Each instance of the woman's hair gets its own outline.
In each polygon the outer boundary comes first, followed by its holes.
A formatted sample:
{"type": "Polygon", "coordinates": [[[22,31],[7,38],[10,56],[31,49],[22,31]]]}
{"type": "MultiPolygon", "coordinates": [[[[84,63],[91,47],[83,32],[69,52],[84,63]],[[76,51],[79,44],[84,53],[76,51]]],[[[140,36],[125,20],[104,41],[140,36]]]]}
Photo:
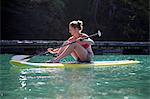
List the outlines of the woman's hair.
{"type": "Polygon", "coordinates": [[[73,21],[69,23],[70,26],[74,28],[78,28],[80,30],[84,29],[83,28],[83,21],[77,20],[79,21],[73,21]]]}

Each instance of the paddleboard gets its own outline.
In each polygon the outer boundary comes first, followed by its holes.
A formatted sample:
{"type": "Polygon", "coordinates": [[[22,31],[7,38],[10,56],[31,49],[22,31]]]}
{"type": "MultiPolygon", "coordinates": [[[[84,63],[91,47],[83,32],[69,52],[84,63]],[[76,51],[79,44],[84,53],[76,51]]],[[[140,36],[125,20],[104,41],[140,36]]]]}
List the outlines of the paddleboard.
{"type": "Polygon", "coordinates": [[[109,61],[94,61],[90,63],[35,63],[23,61],[13,60],[11,60],[10,63],[11,64],[15,66],[17,66],[24,67],[22,66],[37,68],[81,68],[86,67],[84,68],[91,67],[95,67],[110,66],[123,66],[127,65],[140,63],[140,61],[130,60],[125,60],[109,61]]]}

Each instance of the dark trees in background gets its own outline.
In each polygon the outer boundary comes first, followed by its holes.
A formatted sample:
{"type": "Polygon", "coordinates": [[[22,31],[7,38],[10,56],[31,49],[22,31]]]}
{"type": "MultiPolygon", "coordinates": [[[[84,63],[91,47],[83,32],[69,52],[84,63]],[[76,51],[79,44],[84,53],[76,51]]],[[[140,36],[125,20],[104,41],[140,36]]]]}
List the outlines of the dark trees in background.
{"type": "Polygon", "coordinates": [[[95,32],[99,29],[103,32],[101,39],[95,37],[95,40],[118,41],[149,41],[149,0],[1,0],[1,19],[2,23],[1,32],[1,39],[37,39],[44,40],[42,39],[53,40],[64,40],[69,37],[68,28],[68,23],[73,20],[84,20],[84,30],[87,34],[91,34],[95,32]]]}

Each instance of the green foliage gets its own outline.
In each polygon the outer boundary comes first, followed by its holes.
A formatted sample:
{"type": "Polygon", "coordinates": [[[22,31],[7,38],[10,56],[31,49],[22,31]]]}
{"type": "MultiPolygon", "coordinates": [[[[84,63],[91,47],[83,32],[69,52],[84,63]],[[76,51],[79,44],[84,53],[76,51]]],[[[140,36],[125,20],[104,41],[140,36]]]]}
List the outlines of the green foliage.
{"type": "MultiPolygon", "coordinates": [[[[109,1],[103,0],[74,0],[76,1],[70,0],[54,0],[53,2],[53,6],[50,5],[49,7],[50,9],[54,6],[55,7],[52,12],[57,15],[53,18],[53,22],[54,28],[53,26],[54,31],[50,31],[54,33],[56,31],[60,34],[65,35],[61,33],[68,32],[65,30],[64,32],[65,25],[63,24],[68,24],[70,21],[75,20],[83,20],[85,24],[85,28],[84,31],[90,34],[96,32],[98,28],[99,29],[100,29],[104,32],[102,40],[112,40],[131,41],[147,41],[149,38],[148,34],[149,30],[148,23],[149,18],[148,13],[148,0],[116,0],[107,0],[109,1]],[[64,18],[67,21],[63,21],[64,18]]],[[[56,38],[62,38],[64,37],[59,37],[57,36],[56,38]]]]}
{"type": "MultiPolygon", "coordinates": [[[[102,36],[101,40],[114,41],[149,41],[149,0],[15,0],[12,2],[11,0],[7,0],[2,2],[2,12],[4,12],[5,21],[2,29],[3,33],[2,38],[7,39],[12,39],[16,38],[25,39],[37,39],[64,40],[69,37],[68,29],[68,23],[73,20],[84,20],[84,32],[91,34],[95,32],[99,29],[103,32],[103,36],[102,36]],[[17,35],[21,33],[23,35],[17,35]]],[[[94,40],[99,40],[99,38],[95,38],[94,40]]]]}

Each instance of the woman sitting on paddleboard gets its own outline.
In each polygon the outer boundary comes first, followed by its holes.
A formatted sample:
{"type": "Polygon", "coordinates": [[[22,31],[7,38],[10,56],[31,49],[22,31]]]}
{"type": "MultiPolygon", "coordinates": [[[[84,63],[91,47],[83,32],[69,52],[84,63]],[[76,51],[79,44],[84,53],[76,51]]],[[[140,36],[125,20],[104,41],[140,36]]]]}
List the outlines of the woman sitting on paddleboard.
{"type": "Polygon", "coordinates": [[[73,21],[69,23],[69,31],[72,36],[62,45],[65,45],[72,42],[76,41],[76,42],[60,48],[58,49],[56,49],[48,48],[48,52],[52,53],[57,55],[57,57],[52,60],[48,61],[49,62],[56,63],[58,62],[65,57],[69,55],[70,55],[76,60],[79,62],[89,62],[91,61],[94,54],[93,53],[91,46],[92,43],[94,43],[94,41],[90,39],[86,40],[83,39],[83,40],[80,39],[85,38],[89,36],[83,33],[81,33],[83,29],[83,22],[78,20],[79,21],[73,21]]]}

